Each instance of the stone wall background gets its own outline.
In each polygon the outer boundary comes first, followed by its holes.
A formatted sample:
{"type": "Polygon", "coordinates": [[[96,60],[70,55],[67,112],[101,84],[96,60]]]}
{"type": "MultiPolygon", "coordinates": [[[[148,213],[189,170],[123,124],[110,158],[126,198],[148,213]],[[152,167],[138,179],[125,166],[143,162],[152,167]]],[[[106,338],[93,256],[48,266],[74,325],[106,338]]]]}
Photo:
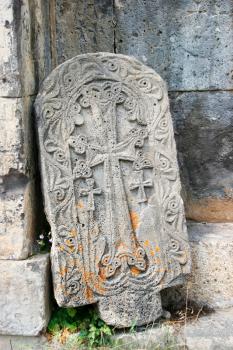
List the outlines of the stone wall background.
{"type": "Polygon", "coordinates": [[[187,217],[199,221],[222,222],[233,221],[233,65],[233,0],[118,0],[52,0],[51,5],[53,48],[53,63],[59,64],[75,55],[88,52],[106,51],[132,55],[156,70],[167,83],[170,94],[172,115],[176,132],[179,159],[187,217]]]}
{"type": "Polygon", "coordinates": [[[39,84],[51,69],[50,39],[49,28],[49,9],[48,2],[43,0],[0,0],[0,7],[0,301],[0,334],[27,335],[37,335],[46,327],[50,317],[49,299],[50,295],[50,266],[48,254],[39,254],[31,256],[35,251],[34,246],[35,238],[42,230],[45,222],[40,187],[40,182],[37,159],[38,155],[35,136],[33,112],[33,104],[38,91],[39,84]]]}
{"type": "Polygon", "coordinates": [[[32,110],[39,84],[48,74],[51,69],[51,57],[49,47],[50,39],[48,18],[49,8],[43,0],[24,1],[10,0],[1,0],[0,5],[0,259],[25,259],[32,254],[34,238],[41,229],[41,224],[44,220],[42,202],[39,185],[39,176],[33,114],[32,110]]]}

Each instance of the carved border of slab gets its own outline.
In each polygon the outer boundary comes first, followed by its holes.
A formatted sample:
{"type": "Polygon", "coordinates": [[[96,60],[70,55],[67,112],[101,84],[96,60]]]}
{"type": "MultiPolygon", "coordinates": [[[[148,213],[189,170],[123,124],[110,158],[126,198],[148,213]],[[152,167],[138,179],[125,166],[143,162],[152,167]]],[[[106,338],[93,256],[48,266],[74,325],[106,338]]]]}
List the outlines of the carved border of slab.
{"type": "MultiPolygon", "coordinates": [[[[183,204],[180,194],[180,184],[172,121],[169,110],[169,103],[165,83],[158,74],[132,57],[107,53],[98,53],[77,56],[54,69],[44,83],[35,102],[40,150],[40,157],[45,207],[46,214],[51,227],[53,242],[51,254],[52,261],[55,295],[59,305],[72,306],[82,305],[96,302],[100,298],[122,292],[127,286],[133,290],[147,291],[152,290],[157,293],[162,289],[177,284],[183,275],[190,272],[190,257],[183,204]],[[131,86],[135,85],[145,97],[139,111],[134,111],[131,117],[138,118],[139,123],[143,124],[142,118],[146,117],[146,122],[150,135],[153,139],[155,151],[153,160],[155,181],[155,190],[160,208],[161,224],[161,240],[160,244],[163,248],[162,255],[165,262],[165,266],[159,274],[158,269],[148,271],[148,276],[143,278],[137,277],[128,279],[124,276],[117,285],[106,284],[95,278],[92,272],[85,269],[87,257],[83,253],[83,244],[76,212],[76,204],[74,198],[74,186],[68,144],[73,131],[82,121],[82,116],[77,116],[78,110],[71,114],[73,90],[80,88],[97,77],[102,79],[106,77],[114,81],[122,81],[126,85],[131,86]],[[59,138],[55,136],[59,129],[59,138]]],[[[81,176],[80,171],[88,178],[91,169],[83,164],[78,164],[77,176],[81,176]]],[[[85,139],[81,143],[74,140],[73,147],[78,147],[80,153],[85,150],[85,139]]],[[[140,156],[135,166],[140,173],[140,156]]],[[[95,186],[89,180],[88,186],[95,186]]],[[[98,244],[101,251],[101,239],[98,244]]],[[[83,107],[88,102],[83,100],[83,107]]],[[[94,208],[91,202],[90,211],[94,208]]],[[[129,101],[129,111],[131,106],[129,101]]]]}

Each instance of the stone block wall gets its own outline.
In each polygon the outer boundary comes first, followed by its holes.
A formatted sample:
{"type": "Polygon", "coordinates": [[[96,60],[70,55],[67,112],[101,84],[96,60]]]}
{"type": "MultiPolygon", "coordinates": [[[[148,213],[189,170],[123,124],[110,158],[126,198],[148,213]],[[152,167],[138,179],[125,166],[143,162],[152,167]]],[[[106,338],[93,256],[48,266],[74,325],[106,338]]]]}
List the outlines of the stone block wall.
{"type": "Polygon", "coordinates": [[[54,0],[51,8],[53,15],[53,50],[54,62],[61,63],[75,55],[88,52],[106,51],[132,55],[153,68],[167,82],[171,101],[171,110],[175,128],[180,166],[187,217],[191,220],[217,222],[233,222],[233,180],[232,175],[233,153],[233,116],[232,112],[233,88],[233,33],[232,20],[233,2],[229,0],[183,0],[179,1],[167,0],[102,0],[96,1],[54,0]]]}
{"type": "MultiPolygon", "coordinates": [[[[8,311],[18,320],[9,332],[13,334],[37,334],[46,324],[49,315],[48,298],[48,275],[47,270],[48,260],[46,256],[31,258],[40,269],[39,275],[34,273],[33,268],[29,268],[30,260],[21,261],[32,255],[36,235],[40,233],[42,220],[44,216],[41,199],[32,106],[41,82],[55,66],[78,54],[89,52],[105,51],[132,55],[153,68],[167,82],[170,95],[172,117],[174,122],[178,153],[187,218],[201,222],[233,222],[233,113],[233,31],[232,22],[233,2],[229,0],[183,0],[179,1],[167,0],[52,0],[0,0],[0,173],[0,271],[5,271],[9,263],[12,279],[3,278],[0,282],[0,299],[5,300],[9,306],[8,311]],[[19,326],[20,319],[30,323],[28,316],[28,299],[21,303],[22,307],[19,311],[14,303],[18,294],[16,281],[8,299],[4,299],[13,280],[17,281],[18,271],[23,271],[24,277],[21,282],[24,293],[30,295],[34,277],[41,281],[38,298],[40,305],[34,309],[33,320],[38,320],[39,328],[34,327],[35,323],[23,330],[19,326]]],[[[202,231],[204,241],[206,228],[199,223],[190,231],[193,238],[197,230],[197,239],[193,239],[194,261],[202,244],[202,231]]],[[[196,263],[194,272],[204,268],[199,281],[193,279],[195,298],[203,298],[195,292],[208,274],[209,264],[200,266],[196,263]]],[[[215,227],[214,248],[225,238],[225,229],[218,223],[215,227]]],[[[0,333],[6,333],[9,326],[3,322],[6,314],[2,313],[0,317],[0,333]]],[[[229,252],[231,252],[231,236],[227,233],[229,252]]],[[[200,251],[211,261],[209,253],[200,251]]],[[[231,275],[231,264],[227,264],[229,269],[227,276],[231,275]]],[[[227,232],[231,230],[231,226],[227,226],[227,232]]]]}
{"type": "Polygon", "coordinates": [[[37,201],[39,197],[36,191],[36,184],[37,178],[35,161],[37,152],[34,131],[32,109],[33,103],[38,90],[38,83],[48,74],[50,67],[50,54],[48,49],[46,52],[46,28],[44,24],[46,9],[42,5],[44,1],[24,1],[2,0],[0,6],[0,113],[1,127],[0,150],[1,154],[0,163],[0,254],[0,259],[26,259],[32,252],[33,238],[36,232],[41,214],[37,212],[38,205],[37,201]]]}
{"type": "Polygon", "coordinates": [[[0,334],[13,334],[36,335],[47,325],[49,314],[49,259],[47,255],[35,256],[28,259],[34,252],[35,239],[43,213],[38,210],[41,206],[38,202],[40,195],[37,184],[38,180],[36,157],[37,150],[34,133],[32,106],[38,90],[39,83],[49,71],[50,53],[46,49],[47,32],[45,24],[46,14],[44,1],[29,1],[1,0],[0,5],[0,276],[0,296],[1,302],[0,325],[0,334]]]}

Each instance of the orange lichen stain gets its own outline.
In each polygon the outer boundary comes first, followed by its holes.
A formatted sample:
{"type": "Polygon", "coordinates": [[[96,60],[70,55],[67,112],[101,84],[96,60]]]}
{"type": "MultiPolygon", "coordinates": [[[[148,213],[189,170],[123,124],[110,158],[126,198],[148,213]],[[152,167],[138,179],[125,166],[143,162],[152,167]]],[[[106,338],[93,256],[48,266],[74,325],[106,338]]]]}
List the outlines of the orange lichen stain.
{"type": "Polygon", "coordinates": [[[65,267],[63,268],[61,268],[60,270],[60,274],[63,278],[67,273],[67,268],[65,267]]]}
{"type": "Polygon", "coordinates": [[[106,274],[104,270],[102,269],[101,268],[99,275],[100,273],[100,278],[105,281],[106,279],[106,274]]]}
{"type": "Polygon", "coordinates": [[[70,235],[71,237],[75,237],[77,233],[76,229],[74,228],[72,228],[70,232],[70,235]]]}
{"type": "Polygon", "coordinates": [[[159,246],[156,245],[155,251],[158,252],[160,252],[160,250],[159,246]]]}
{"type": "Polygon", "coordinates": [[[155,264],[159,265],[160,263],[161,265],[161,260],[159,258],[155,258],[154,260],[155,264]]]}
{"type": "MultiPolygon", "coordinates": [[[[105,290],[102,284],[103,283],[103,279],[102,282],[99,277],[95,276],[96,275],[92,272],[84,272],[83,274],[83,278],[86,284],[93,285],[93,289],[98,292],[100,293],[104,293],[105,290]]],[[[92,302],[94,299],[94,297],[92,289],[88,286],[86,290],[86,297],[89,302],[92,302]]]]}
{"type": "Polygon", "coordinates": [[[80,209],[84,208],[84,205],[82,201],[79,201],[76,205],[77,208],[80,209]]]}
{"type": "Polygon", "coordinates": [[[138,228],[139,224],[139,216],[137,212],[132,211],[131,213],[130,211],[130,217],[132,225],[133,230],[136,230],[138,228]]]}
{"type": "Polygon", "coordinates": [[[151,248],[150,253],[150,254],[152,257],[156,254],[155,253],[151,248]]]}
{"type": "Polygon", "coordinates": [[[149,240],[145,240],[144,243],[144,245],[145,247],[149,247],[150,243],[149,240]]]}
{"type": "MultiPolygon", "coordinates": [[[[103,282],[97,281],[99,282],[95,282],[94,285],[95,290],[99,293],[102,294],[105,292],[105,289],[102,284],[104,282],[102,281],[103,282]]],[[[103,280],[107,278],[105,277],[104,275],[103,280]]]]}
{"type": "Polygon", "coordinates": [[[95,299],[94,298],[93,292],[91,288],[87,286],[85,293],[86,291],[85,295],[86,293],[86,299],[90,302],[91,302],[95,299]]]}
{"type": "Polygon", "coordinates": [[[83,252],[83,248],[82,244],[79,244],[78,247],[78,252],[81,254],[83,252]]]}
{"type": "Polygon", "coordinates": [[[138,276],[140,273],[140,272],[136,267],[132,267],[131,270],[132,275],[134,276],[138,276]]]}

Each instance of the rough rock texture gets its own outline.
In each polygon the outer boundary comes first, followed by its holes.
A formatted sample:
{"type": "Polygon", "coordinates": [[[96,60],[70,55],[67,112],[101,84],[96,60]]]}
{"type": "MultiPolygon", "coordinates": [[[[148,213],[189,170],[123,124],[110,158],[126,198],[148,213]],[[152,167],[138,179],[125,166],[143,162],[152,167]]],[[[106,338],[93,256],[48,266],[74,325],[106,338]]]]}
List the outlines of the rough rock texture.
{"type": "Polygon", "coordinates": [[[33,239],[35,235],[35,185],[32,172],[33,168],[33,162],[32,149],[28,146],[32,144],[31,123],[24,118],[30,113],[32,102],[32,98],[0,98],[1,137],[0,142],[0,150],[1,154],[0,163],[0,259],[21,259],[26,258],[31,253],[32,249],[33,239]]]}
{"type": "Polygon", "coordinates": [[[12,0],[2,0],[0,6],[0,50],[1,54],[0,65],[0,97],[19,97],[23,95],[29,95],[35,93],[34,65],[31,48],[31,34],[32,36],[28,1],[24,1],[20,2],[12,0]],[[22,63],[21,58],[22,52],[24,58],[22,63]]]}
{"type": "MultiPolygon", "coordinates": [[[[219,310],[216,312],[208,314],[204,316],[199,316],[197,320],[189,321],[185,324],[177,324],[176,322],[164,321],[159,324],[153,325],[148,325],[144,331],[118,333],[114,338],[115,345],[110,349],[133,350],[155,350],[159,349],[163,350],[167,349],[178,350],[233,350],[233,338],[232,334],[233,322],[233,309],[228,310],[219,310]]],[[[75,343],[76,334],[71,334],[68,338],[66,344],[61,344],[55,339],[49,343],[44,336],[36,337],[0,336],[0,349],[7,350],[64,350],[64,346],[70,349],[76,349],[77,339],[75,343]]]]}
{"type": "Polygon", "coordinates": [[[171,106],[172,118],[177,125],[179,157],[187,216],[191,219],[212,222],[233,221],[233,204],[232,197],[233,185],[229,177],[230,167],[232,163],[230,147],[232,150],[232,103],[233,75],[233,35],[232,22],[233,2],[229,0],[224,1],[218,0],[182,0],[178,2],[171,0],[137,0],[133,1],[117,0],[100,0],[96,2],[92,0],[68,1],[59,0],[51,2],[51,25],[53,48],[54,66],[77,54],[100,51],[115,52],[134,56],[153,68],[168,82],[168,89],[174,102],[171,106]]]}
{"type": "Polygon", "coordinates": [[[147,1],[137,0],[133,1],[115,0],[116,24],[115,37],[116,52],[132,55],[154,68],[168,83],[168,87],[171,91],[231,89],[233,82],[233,64],[232,55],[233,49],[232,30],[232,16],[233,4],[231,0],[224,1],[218,0],[191,1],[183,0],[178,2],[171,0],[147,1]]]}
{"type": "Polygon", "coordinates": [[[9,173],[14,171],[22,174],[26,173],[25,165],[24,161],[25,149],[24,145],[25,137],[24,131],[22,127],[23,125],[23,102],[22,98],[0,98],[0,107],[1,129],[0,149],[1,153],[0,164],[0,175],[2,178],[9,173]]]}
{"type": "Polygon", "coordinates": [[[13,1],[9,0],[2,0],[0,3],[0,97],[6,96],[17,96],[20,94],[21,86],[19,79],[18,68],[17,49],[17,45],[13,27],[14,21],[13,1]]]}
{"type": "Polygon", "coordinates": [[[36,208],[34,199],[35,197],[35,186],[33,181],[29,182],[25,176],[15,173],[17,174],[12,173],[12,174],[3,179],[5,180],[1,187],[2,187],[2,193],[0,193],[0,259],[24,259],[33,253],[33,247],[35,236],[36,208]]]}
{"type": "Polygon", "coordinates": [[[174,121],[181,175],[184,189],[184,193],[186,208],[186,216],[190,219],[200,221],[215,222],[233,222],[233,112],[233,91],[225,92],[201,92],[179,93],[170,93],[172,114],[174,121]]]}
{"type": "Polygon", "coordinates": [[[159,317],[162,312],[159,291],[164,288],[176,284],[178,279],[190,271],[190,263],[183,204],[180,194],[180,185],[174,137],[165,83],[155,72],[138,61],[127,56],[100,53],[78,56],[66,62],[53,71],[45,81],[36,101],[36,105],[43,186],[47,217],[52,229],[53,240],[52,255],[55,295],[59,305],[74,306],[97,302],[101,316],[107,323],[120,327],[132,326],[132,321],[139,325],[147,323],[159,317]]]}
{"type": "Polygon", "coordinates": [[[0,142],[0,209],[0,259],[21,259],[25,258],[30,254],[35,234],[35,215],[36,201],[34,173],[33,144],[32,123],[30,114],[33,101],[31,97],[26,97],[22,98],[0,98],[1,137],[0,142]]]}
{"type": "Polygon", "coordinates": [[[52,22],[53,54],[56,65],[61,63],[70,58],[82,53],[95,52],[103,51],[104,52],[114,52],[114,30],[115,24],[113,14],[113,0],[103,0],[99,1],[91,0],[86,1],[66,0],[51,1],[55,7],[51,6],[51,14],[54,25],[54,27],[52,22]]]}
{"type": "Polygon", "coordinates": [[[1,278],[0,289],[0,334],[23,335],[38,335],[47,325],[50,316],[49,297],[49,279],[50,275],[49,268],[49,258],[48,254],[34,256],[26,260],[16,261],[12,261],[0,260],[0,274],[1,278]]]}
{"type": "Polygon", "coordinates": [[[187,216],[192,219],[210,221],[233,221],[232,187],[232,107],[233,63],[232,54],[233,38],[231,25],[233,4],[231,0],[189,0],[174,1],[170,0],[137,0],[133,1],[115,0],[68,0],[47,1],[39,0],[0,0],[0,126],[1,130],[0,149],[0,259],[22,259],[31,254],[32,236],[39,228],[34,219],[34,213],[39,218],[43,212],[35,208],[36,202],[40,202],[40,198],[35,190],[35,169],[33,159],[33,150],[35,146],[32,130],[31,103],[40,83],[53,67],[71,57],[81,53],[101,51],[120,52],[138,57],[157,71],[168,83],[172,102],[171,109],[177,135],[179,157],[187,216]]]}
{"type": "Polygon", "coordinates": [[[198,321],[189,324],[184,328],[183,333],[186,340],[186,346],[191,350],[229,350],[233,349],[233,337],[232,333],[233,325],[233,308],[226,310],[219,310],[204,317],[199,318],[198,321]]]}
{"type": "Polygon", "coordinates": [[[188,225],[189,240],[191,245],[192,267],[192,272],[188,281],[183,287],[167,290],[163,292],[163,298],[164,306],[169,305],[175,305],[175,300],[177,308],[185,305],[186,297],[190,300],[201,306],[207,306],[214,309],[232,307],[233,305],[233,262],[232,258],[233,252],[233,224],[210,224],[192,223],[188,225]]]}
{"type": "Polygon", "coordinates": [[[147,350],[162,349],[170,349],[181,350],[185,349],[192,350],[233,350],[233,338],[232,334],[233,322],[233,309],[227,310],[220,310],[215,313],[213,313],[200,317],[195,321],[187,321],[187,323],[180,326],[173,322],[167,324],[163,323],[159,326],[153,328],[149,326],[144,332],[137,332],[133,334],[120,334],[116,337],[120,343],[120,348],[123,350],[129,349],[134,350],[143,349],[147,350]]]}
{"type": "Polygon", "coordinates": [[[32,105],[38,84],[50,70],[50,55],[48,47],[48,28],[46,12],[48,6],[39,0],[35,0],[30,2],[26,0],[22,1],[4,0],[0,4],[0,126],[1,130],[0,147],[0,259],[25,259],[31,254],[34,238],[37,230],[39,230],[38,222],[43,215],[38,209],[38,203],[41,199],[36,187],[37,178],[35,162],[35,139],[33,129],[32,105]]]}
{"type": "Polygon", "coordinates": [[[51,57],[49,44],[50,40],[48,18],[49,8],[49,4],[39,0],[34,0],[30,1],[26,0],[21,1],[9,0],[1,0],[0,7],[0,97],[21,97],[36,94],[38,84],[49,73],[51,62],[51,57]]]}
{"type": "Polygon", "coordinates": [[[58,344],[55,345],[57,346],[52,349],[52,348],[51,344],[49,344],[45,336],[18,336],[0,335],[0,348],[1,350],[64,350],[64,345],[60,345],[60,349],[58,344]]]}

